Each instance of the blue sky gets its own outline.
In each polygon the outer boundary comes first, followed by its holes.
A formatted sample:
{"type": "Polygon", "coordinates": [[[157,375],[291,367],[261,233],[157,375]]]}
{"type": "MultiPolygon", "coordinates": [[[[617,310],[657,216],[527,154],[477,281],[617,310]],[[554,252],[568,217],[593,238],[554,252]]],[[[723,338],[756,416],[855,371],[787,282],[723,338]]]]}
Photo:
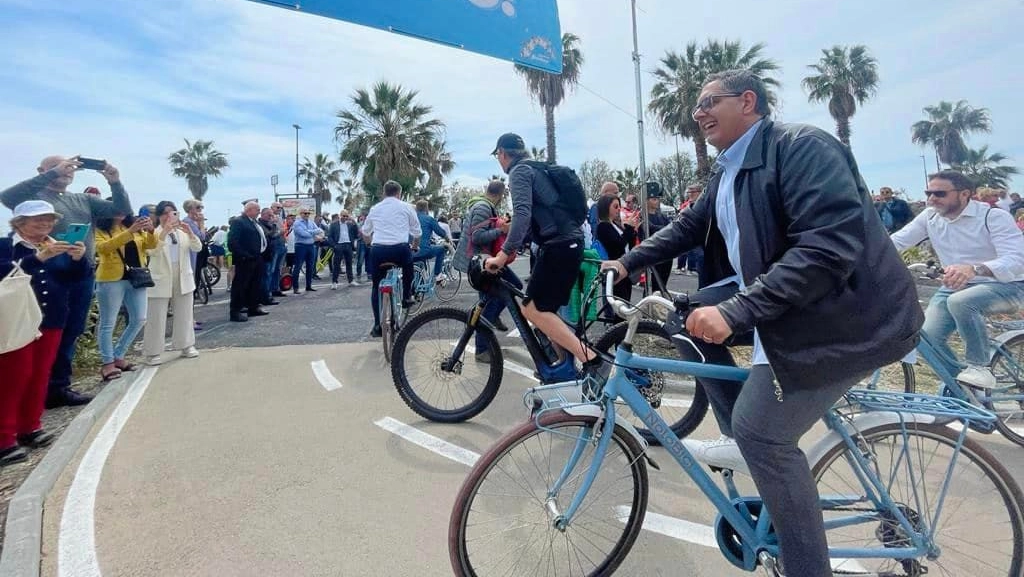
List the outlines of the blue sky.
{"type": "MultiPolygon", "coordinates": [[[[206,202],[208,215],[216,224],[236,212],[244,198],[271,199],[270,175],[280,174],[279,191],[294,190],[295,122],[301,125],[299,154],[337,153],[332,137],[336,111],[346,105],[353,90],[385,79],[415,89],[447,127],[447,141],[458,165],[452,178],[468,184],[482,183],[499,168],[488,155],[498,134],[517,130],[530,145],[544,146],[543,113],[532,101],[509,63],[388,33],[241,0],[74,1],[0,0],[6,24],[0,43],[6,66],[0,67],[0,188],[32,176],[41,157],[51,154],[103,157],[118,166],[135,203],[187,199],[185,183],[171,176],[165,157],[189,139],[212,139],[233,163],[222,178],[213,181],[206,202]]],[[[799,83],[825,46],[865,43],[880,63],[880,93],[853,118],[853,148],[868,185],[902,187],[918,198],[923,185],[922,153],[934,170],[934,154],[910,143],[910,124],[924,117],[921,108],[945,100],[965,99],[992,112],[993,133],[971,137],[969,144],[1005,153],[1024,170],[1024,147],[1018,91],[1024,75],[1023,1],[1018,0],[863,2],[828,3],[819,0],[733,1],[640,0],[639,27],[645,95],[653,82],[649,73],[667,49],[681,49],[688,41],[714,38],[766,43],[765,54],[782,65],[779,120],[810,123],[835,130],[824,105],[808,103],[799,83]]],[[[579,89],[557,110],[559,162],[575,166],[597,156],[617,168],[637,165],[636,121],[627,111],[635,110],[628,0],[563,0],[559,2],[562,29],[580,35],[586,60],[579,89]]],[[[675,146],[648,122],[647,161],[670,154],[675,146]]],[[[80,172],[72,190],[102,182],[97,174],[80,172]]],[[[1011,189],[1024,189],[1024,178],[1018,177],[1011,189]]]]}

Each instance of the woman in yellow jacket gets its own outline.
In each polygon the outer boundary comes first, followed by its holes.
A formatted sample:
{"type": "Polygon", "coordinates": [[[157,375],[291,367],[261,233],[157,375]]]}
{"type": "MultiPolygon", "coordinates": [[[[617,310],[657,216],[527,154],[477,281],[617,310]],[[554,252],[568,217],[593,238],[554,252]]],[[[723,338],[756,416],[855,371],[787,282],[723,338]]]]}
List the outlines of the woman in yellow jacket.
{"type": "Polygon", "coordinates": [[[164,345],[168,307],[173,303],[172,349],[180,350],[183,358],[197,358],[193,317],[193,293],[195,289],[194,275],[190,260],[190,252],[198,252],[202,247],[201,242],[188,225],[181,222],[175,205],[169,201],[161,201],[156,207],[154,214],[158,224],[154,234],[157,240],[156,247],[148,251],[150,256],[150,269],[155,286],[148,289],[148,319],[144,335],[144,353],[147,357],[146,363],[152,366],[161,364],[164,345]]]}
{"type": "Polygon", "coordinates": [[[119,216],[115,218],[99,219],[96,224],[95,239],[98,266],[96,272],[96,292],[100,314],[98,342],[103,365],[100,371],[102,379],[106,381],[120,377],[123,371],[131,371],[135,367],[125,360],[127,350],[145,324],[147,316],[146,288],[134,288],[126,277],[126,269],[146,266],[146,252],[157,247],[157,240],[153,233],[150,219],[145,217],[136,219],[130,216],[119,216]],[[115,345],[112,338],[119,311],[123,305],[128,312],[128,324],[115,345]]]}

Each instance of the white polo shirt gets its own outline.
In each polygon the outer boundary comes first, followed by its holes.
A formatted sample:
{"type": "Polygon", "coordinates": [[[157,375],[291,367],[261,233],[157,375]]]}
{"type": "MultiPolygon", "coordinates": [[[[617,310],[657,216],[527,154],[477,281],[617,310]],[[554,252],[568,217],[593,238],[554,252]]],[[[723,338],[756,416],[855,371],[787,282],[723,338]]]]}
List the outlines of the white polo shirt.
{"type": "Polygon", "coordinates": [[[372,236],[372,246],[405,244],[409,242],[409,237],[420,238],[422,233],[414,207],[410,204],[402,201],[395,197],[386,197],[371,208],[361,228],[362,233],[367,236],[372,236]]]}
{"type": "Polygon", "coordinates": [[[992,271],[994,278],[975,276],[971,282],[1010,282],[1024,280],[1024,236],[1009,213],[999,208],[992,208],[986,203],[970,200],[962,212],[952,220],[943,217],[930,207],[921,212],[914,220],[890,237],[898,250],[902,251],[925,240],[930,240],[942,266],[958,264],[983,265],[992,271]]]}

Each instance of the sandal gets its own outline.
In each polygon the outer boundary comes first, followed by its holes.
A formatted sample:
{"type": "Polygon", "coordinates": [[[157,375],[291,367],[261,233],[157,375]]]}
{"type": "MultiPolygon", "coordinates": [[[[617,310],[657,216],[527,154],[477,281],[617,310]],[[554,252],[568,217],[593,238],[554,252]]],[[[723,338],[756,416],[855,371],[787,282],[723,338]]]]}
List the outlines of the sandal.
{"type": "Polygon", "coordinates": [[[100,374],[103,382],[107,382],[121,377],[122,372],[117,366],[112,363],[101,367],[100,374]]]}
{"type": "Polygon", "coordinates": [[[123,372],[131,372],[136,370],[136,366],[123,359],[114,362],[114,366],[118,369],[123,372]]]}

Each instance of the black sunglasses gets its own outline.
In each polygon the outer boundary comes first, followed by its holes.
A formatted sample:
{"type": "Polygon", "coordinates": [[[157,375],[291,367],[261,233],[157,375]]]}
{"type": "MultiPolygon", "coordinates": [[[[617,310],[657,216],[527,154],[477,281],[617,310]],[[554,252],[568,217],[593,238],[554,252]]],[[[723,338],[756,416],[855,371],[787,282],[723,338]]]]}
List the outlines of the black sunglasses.
{"type": "Polygon", "coordinates": [[[937,198],[945,198],[949,192],[959,192],[956,190],[951,191],[941,190],[925,190],[924,193],[927,198],[933,196],[937,198]]]}

